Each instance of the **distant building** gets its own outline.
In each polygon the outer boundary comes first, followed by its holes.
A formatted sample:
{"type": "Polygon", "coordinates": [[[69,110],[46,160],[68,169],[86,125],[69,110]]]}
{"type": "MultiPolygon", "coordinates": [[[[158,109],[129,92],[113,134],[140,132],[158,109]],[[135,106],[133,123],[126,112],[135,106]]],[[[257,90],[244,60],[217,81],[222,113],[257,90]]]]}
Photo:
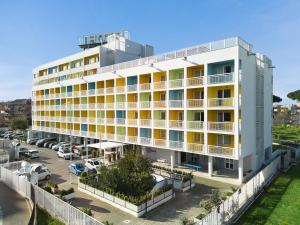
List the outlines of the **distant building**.
{"type": "Polygon", "coordinates": [[[0,127],[5,127],[9,126],[12,120],[18,118],[25,118],[28,122],[29,125],[31,125],[31,99],[17,99],[13,101],[1,102],[0,103],[0,127]]]}
{"type": "Polygon", "coordinates": [[[296,105],[283,105],[277,104],[273,106],[273,123],[276,125],[281,125],[288,124],[295,125],[300,124],[300,107],[296,105]]]}

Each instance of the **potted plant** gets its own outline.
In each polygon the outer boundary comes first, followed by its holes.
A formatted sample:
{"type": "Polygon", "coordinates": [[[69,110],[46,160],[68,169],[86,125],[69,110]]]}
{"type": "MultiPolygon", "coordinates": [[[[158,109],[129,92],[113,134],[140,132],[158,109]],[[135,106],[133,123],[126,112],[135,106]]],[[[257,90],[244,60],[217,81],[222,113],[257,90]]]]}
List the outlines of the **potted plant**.
{"type": "Polygon", "coordinates": [[[62,189],[60,194],[62,196],[60,197],[66,200],[69,200],[75,198],[75,195],[74,188],[70,187],[72,188],[70,188],[66,190],[63,189],[63,191],[62,189]]]}

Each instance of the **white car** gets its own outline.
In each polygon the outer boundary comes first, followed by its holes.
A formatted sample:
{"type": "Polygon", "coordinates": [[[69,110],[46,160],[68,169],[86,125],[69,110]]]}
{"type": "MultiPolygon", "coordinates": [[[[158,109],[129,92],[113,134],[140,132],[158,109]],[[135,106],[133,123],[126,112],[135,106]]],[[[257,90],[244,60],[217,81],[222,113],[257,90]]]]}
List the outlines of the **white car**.
{"type": "Polygon", "coordinates": [[[92,159],[86,159],[86,161],[85,165],[87,169],[92,170],[98,170],[100,168],[101,164],[98,159],[94,159],[96,158],[92,159]]]}
{"type": "Polygon", "coordinates": [[[64,144],[68,144],[65,142],[60,142],[57,144],[52,146],[52,149],[57,151],[61,145],[62,146],[64,144]]]}
{"type": "Polygon", "coordinates": [[[36,172],[38,176],[38,181],[45,180],[49,180],[51,178],[51,174],[47,167],[44,165],[40,163],[35,163],[37,164],[32,164],[31,163],[30,168],[22,168],[13,172],[13,173],[18,175],[19,176],[27,177],[27,179],[30,174],[31,176],[33,172],[36,172]]]}
{"type": "Polygon", "coordinates": [[[66,143],[61,145],[60,145],[58,149],[59,150],[71,149],[69,148],[71,147],[70,144],[66,143]]]}
{"type": "Polygon", "coordinates": [[[57,156],[66,160],[66,159],[70,159],[72,158],[73,160],[74,156],[74,152],[73,154],[69,149],[59,149],[57,153],[57,156]]]}

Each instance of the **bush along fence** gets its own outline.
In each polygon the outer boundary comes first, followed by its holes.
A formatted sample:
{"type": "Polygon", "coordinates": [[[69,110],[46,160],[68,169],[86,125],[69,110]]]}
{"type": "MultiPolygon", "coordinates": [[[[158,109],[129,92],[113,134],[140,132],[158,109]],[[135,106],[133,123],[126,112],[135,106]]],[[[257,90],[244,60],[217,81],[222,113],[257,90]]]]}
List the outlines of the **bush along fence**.
{"type": "Polygon", "coordinates": [[[0,165],[0,180],[4,183],[10,188],[18,193],[22,196],[29,199],[34,203],[41,208],[45,209],[50,215],[62,221],[67,225],[105,225],[78,209],[52,194],[35,185],[32,184],[23,177],[18,176],[12,172],[14,170],[8,170],[19,166],[16,164],[12,164],[12,166],[5,164],[6,168],[4,165],[0,165]]]}
{"type": "Polygon", "coordinates": [[[164,186],[153,193],[150,193],[140,197],[128,196],[124,195],[120,193],[115,193],[109,190],[110,189],[104,190],[100,190],[95,187],[93,187],[93,183],[89,182],[85,179],[79,179],[78,184],[78,190],[79,190],[109,204],[115,207],[136,217],[140,217],[153,209],[175,197],[175,194],[172,188],[172,185],[168,185],[164,186]]]}
{"type": "Polygon", "coordinates": [[[211,225],[232,224],[232,220],[245,210],[245,209],[255,198],[261,191],[265,186],[269,185],[272,180],[274,179],[280,168],[280,157],[277,157],[267,166],[252,178],[245,184],[229,197],[224,201],[217,207],[212,209],[208,215],[202,214],[197,217],[196,222],[197,225],[211,225]]]}
{"type": "Polygon", "coordinates": [[[188,173],[178,170],[173,169],[173,170],[167,168],[154,165],[152,166],[155,174],[160,175],[166,177],[170,179],[174,189],[180,190],[184,192],[191,189],[191,188],[195,187],[195,184],[193,180],[193,176],[192,173],[188,173]]]}

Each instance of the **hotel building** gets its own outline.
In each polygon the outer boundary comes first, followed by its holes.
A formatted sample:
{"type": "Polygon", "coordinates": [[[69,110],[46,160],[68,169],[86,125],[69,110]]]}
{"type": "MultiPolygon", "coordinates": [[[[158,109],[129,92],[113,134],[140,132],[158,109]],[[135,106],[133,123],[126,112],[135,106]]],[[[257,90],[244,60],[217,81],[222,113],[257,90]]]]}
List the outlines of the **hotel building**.
{"type": "MultiPolygon", "coordinates": [[[[40,66],[34,69],[32,96],[32,106],[33,124],[32,129],[47,134],[76,138],[71,140],[89,139],[93,143],[106,140],[141,146],[145,156],[154,160],[163,159],[173,166],[186,164],[199,165],[208,176],[229,175],[241,182],[245,177],[257,171],[270,160],[272,139],[271,131],[272,121],[272,61],[264,55],[252,52],[252,46],[239,37],[233,37],[159,55],[153,57],[153,47],[130,41],[128,35],[117,33],[106,36],[99,45],[84,45],[85,50],[80,52],[40,66]]],[[[95,44],[97,37],[85,37],[84,43],[95,44]]]]}

